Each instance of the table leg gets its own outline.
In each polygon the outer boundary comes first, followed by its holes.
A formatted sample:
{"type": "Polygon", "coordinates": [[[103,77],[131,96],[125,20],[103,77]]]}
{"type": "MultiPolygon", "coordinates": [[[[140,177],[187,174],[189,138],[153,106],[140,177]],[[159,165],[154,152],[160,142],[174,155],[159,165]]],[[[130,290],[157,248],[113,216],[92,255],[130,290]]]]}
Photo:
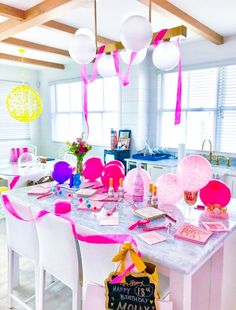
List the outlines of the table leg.
{"type": "Polygon", "coordinates": [[[12,282],[13,289],[17,287],[19,284],[19,255],[15,252],[13,252],[13,280],[12,278],[13,284],[12,282]]]}
{"type": "Polygon", "coordinates": [[[211,274],[210,293],[209,310],[212,310],[221,309],[222,295],[223,272],[224,251],[224,247],[223,246],[212,256],[211,261],[211,274]]]}
{"type": "Polygon", "coordinates": [[[191,275],[185,275],[177,272],[173,270],[170,270],[170,299],[173,303],[174,307],[174,310],[191,310],[192,298],[191,300],[192,286],[192,279],[191,275]]]}

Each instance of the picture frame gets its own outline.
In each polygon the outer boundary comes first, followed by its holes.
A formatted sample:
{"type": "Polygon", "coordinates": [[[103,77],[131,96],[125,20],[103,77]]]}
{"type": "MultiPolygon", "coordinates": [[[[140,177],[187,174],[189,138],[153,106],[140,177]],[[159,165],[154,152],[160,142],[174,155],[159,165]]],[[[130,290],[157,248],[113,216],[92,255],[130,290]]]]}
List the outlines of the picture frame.
{"type": "Polygon", "coordinates": [[[131,130],[125,129],[123,130],[119,130],[118,143],[117,148],[121,150],[128,150],[130,146],[131,134],[131,130]]]}

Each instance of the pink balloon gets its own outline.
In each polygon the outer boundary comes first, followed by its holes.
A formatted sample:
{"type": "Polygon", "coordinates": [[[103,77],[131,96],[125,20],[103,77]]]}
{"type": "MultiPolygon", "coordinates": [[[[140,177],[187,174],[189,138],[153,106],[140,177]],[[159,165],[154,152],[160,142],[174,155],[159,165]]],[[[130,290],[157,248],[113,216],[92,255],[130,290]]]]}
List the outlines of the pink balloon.
{"type": "Polygon", "coordinates": [[[223,208],[229,203],[231,196],[231,192],[229,187],[223,182],[219,180],[211,180],[205,187],[200,190],[200,198],[205,205],[213,205],[218,204],[223,208]]]}
{"type": "Polygon", "coordinates": [[[107,166],[111,164],[115,164],[119,166],[125,171],[125,167],[123,163],[121,161],[117,160],[111,160],[113,161],[109,161],[106,165],[107,166]]]}
{"type": "MultiPolygon", "coordinates": [[[[127,174],[124,180],[124,188],[125,192],[129,194],[129,195],[133,195],[134,189],[134,185],[135,177],[137,173],[137,168],[133,168],[135,169],[130,170],[127,174]]],[[[151,183],[151,179],[150,175],[146,170],[142,169],[141,170],[141,174],[143,179],[144,185],[144,193],[149,191],[149,183],[151,183]]]]}
{"type": "Polygon", "coordinates": [[[197,191],[204,187],[210,180],[212,178],[213,172],[211,165],[208,160],[203,157],[199,155],[191,155],[182,159],[178,165],[177,170],[177,176],[179,184],[182,186],[183,190],[190,191],[197,191]]]}
{"type": "Polygon", "coordinates": [[[83,176],[87,179],[93,181],[100,177],[103,169],[104,167],[103,163],[101,159],[97,157],[92,157],[85,161],[84,165],[83,166],[83,176]]]}
{"type": "Polygon", "coordinates": [[[181,186],[180,186],[178,182],[177,175],[171,173],[167,173],[159,177],[156,183],[157,187],[157,191],[158,201],[162,204],[172,205],[179,201],[183,196],[183,190],[181,186]]]}
{"type": "Polygon", "coordinates": [[[119,185],[119,180],[120,178],[124,179],[125,175],[125,174],[122,168],[119,166],[115,164],[111,164],[104,167],[101,176],[101,180],[104,187],[107,188],[109,187],[109,179],[112,178],[113,178],[113,184],[114,190],[118,190],[117,189],[119,185]]]}

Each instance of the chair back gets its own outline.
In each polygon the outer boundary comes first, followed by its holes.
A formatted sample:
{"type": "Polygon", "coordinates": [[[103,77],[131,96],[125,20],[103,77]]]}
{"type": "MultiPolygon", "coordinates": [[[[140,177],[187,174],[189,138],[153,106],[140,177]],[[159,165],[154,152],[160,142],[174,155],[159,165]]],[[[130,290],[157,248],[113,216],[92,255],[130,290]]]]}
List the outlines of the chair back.
{"type": "Polygon", "coordinates": [[[65,161],[69,164],[70,164],[72,168],[76,167],[77,165],[77,159],[75,155],[66,153],[64,155],[64,161],[65,161]]]}
{"type": "MultiPolygon", "coordinates": [[[[48,214],[36,221],[36,227],[38,234],[40,254],[39,258],[40,266],[66,285],[73,289],[77,284],[79,280],[79,259],[77,243],[72,232],[72,230],[70,222],[57,216],[53,214],[48,214]]],[[[39,210],[33,207],[33,213],[36,214],[39,210]]]]}
{"type": "MultiPolygon", "coordinates": [[[[85,296],[88,284],[92,282],[103,285],[105,280],[111,272],[115,270],[116,266],[114,262],[112,262],[112,258],[116,255],[119,250],[120,244],[91,244],[84,242],[79,241],[81,256],[83,272],[83,296],[85,296]]],[[[93,230],[87,227],[77,226],[77,232],[83,235],[96,235],[97,233],[93,230]]]]}
{"type": "MultiPolygon", "coordinates": [[[[6,210],[5,213],[6,220],[7,238],[7,243],[9,248],[23,256],[24,256],[36,262],[38,261],[39,251],[38,238],[36,229],[34,221],[28,222],[22,221],[16,218],[12,215],[6,210]]],[[[11,203],[16,211],[22,218],[27,219],[32,219],[32,214],[30,206],[22,203],[23,204],[13,203],[11,200],[11,203]]]]}

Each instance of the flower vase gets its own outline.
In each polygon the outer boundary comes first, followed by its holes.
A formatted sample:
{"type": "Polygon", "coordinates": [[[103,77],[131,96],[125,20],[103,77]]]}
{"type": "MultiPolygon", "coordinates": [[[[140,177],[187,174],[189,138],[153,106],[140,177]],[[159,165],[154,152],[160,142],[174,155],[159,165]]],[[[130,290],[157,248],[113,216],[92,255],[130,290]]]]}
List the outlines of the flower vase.
{"type": "Polygon", "coordinates": [[[83,159],[79,158],[81,159],[77,158],[77,162],[76,173],[79,173],[82,177],[83,173],[83,159]]]}

